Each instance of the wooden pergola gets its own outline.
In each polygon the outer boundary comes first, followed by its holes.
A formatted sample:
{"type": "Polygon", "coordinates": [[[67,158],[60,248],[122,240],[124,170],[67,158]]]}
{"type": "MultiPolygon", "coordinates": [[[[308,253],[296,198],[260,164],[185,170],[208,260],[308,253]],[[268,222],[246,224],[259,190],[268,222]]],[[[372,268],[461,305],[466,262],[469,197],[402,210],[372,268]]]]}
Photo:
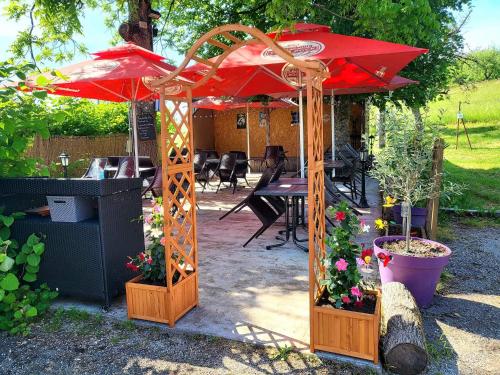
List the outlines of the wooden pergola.
{"type": "Polygon", "coordinates": [[[193,139],[192,92],[195,88],[200,87],[216,74],[219,66],[229,54],[244,46],[254,43],[263,43],[286,62],[300,70],[305,78],[307,98],[308,201],[310,325],[310,349],[325,349],[326,343],[322,343],[318,322],[321,317],[315,309],[316,302],[322,291],[321,281],[324,277],[325,270],[322,261],[326,253],[325,246],[325,226],[323,144],[323,101],[322,82],[325,77],[324,65],[316,60],[299,60],[261,31],[255,28],[234,24],[215,28],[197,40],[187,54],[181,65],[170,75],[148,82],[160,95],[161,125],[161,147],[163,187],[165,250],[167,273],[168,302],[165,307],[168,311],[168,324],[172,327],[180,317],[198,304],[198,267],[195,182],[193,167],[194,148],[193,139]],[[183,71],[192,60],[206,65],[208,70],[205,76],[197,82],[189,82],[182,78],[183,71]],[[215,61],[202,58],[196,55],[205,44],[217,46],[224,51],[215,61]],[[174,274],[179,275],[174,284],[174,274]],[[172,134],[168,127],[176,129],[172,134]]]}

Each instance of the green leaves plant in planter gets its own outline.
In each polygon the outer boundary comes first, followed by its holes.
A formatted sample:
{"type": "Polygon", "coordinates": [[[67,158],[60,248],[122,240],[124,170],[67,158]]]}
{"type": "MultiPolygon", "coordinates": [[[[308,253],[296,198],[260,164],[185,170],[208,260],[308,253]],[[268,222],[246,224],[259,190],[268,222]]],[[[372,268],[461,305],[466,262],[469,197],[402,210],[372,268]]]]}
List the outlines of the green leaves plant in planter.
{"type": "Polygon", "coordinates": [[[403,283],[410,290],[417,301],[418,305],[422,307],[430,304],[440,275],[443,268],[448,262],[451,252],[447,247],[436,242],[410,236],[412,219],[412,207],[418,202],[436,197],[440,192],[437,183],[436,175],[432,175],[433,151],[434,145],[438,138],[438,134],[435,126],[427,126],[423,132],[408,115],[397,112],[391,112],[386,125],[386,146],[377,156],[377,162],[370,174],[378,180],[385,194],[390,196],[401,203],[401,216],[407,221],[403,221],[403,236],[383,236],[374,240],[374,251],[379,261],[379,269],[382,283],[397,281],[403,283]]]}
{"type": "Polygon", "coordinates": [[[11,238],[11,227],[17,219],[25,215],[21,213],[14,213],[10,215],[4,215],[0,209],[0,329],[15,334],[21,334],[25,335],[29,333],[29,325],[33,320],[46,312],[50,306],[51,301],[57,297],[58,293],[50,290],[46,284],[42,284],[34,290],[29,284],[36,282],[42,256],[45,250],[45,246],[40,237],[34,234],[30,235],[25,244],[19,245],[17,241],[11,238]]]}

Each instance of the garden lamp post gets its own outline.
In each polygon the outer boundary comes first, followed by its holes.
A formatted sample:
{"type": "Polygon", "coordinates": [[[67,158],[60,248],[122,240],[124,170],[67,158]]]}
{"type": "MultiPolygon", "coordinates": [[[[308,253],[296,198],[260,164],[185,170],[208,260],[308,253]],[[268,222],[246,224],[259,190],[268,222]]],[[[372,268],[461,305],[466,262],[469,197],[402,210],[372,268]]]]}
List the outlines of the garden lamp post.
{"type": "Polygon", "coordinates": [[[60,161],[61,159],[61,164],[63,168],[64,178],[67,178],[68,176],[68,170],[69,160],[70,156],[65,152],[63,152],[59,155],[60,161]]]}
{"type": "Polygon", "coordinates": [[[364,208],[368,208],[369,206],[366,197],[366,181],[365,176],[366,168],[366,164],[368,157],[368,152],[365,147],[364,144],[362,148],[359,152],[361,164],[361,171],[362,181],[361,192],[361,196],[359,204],[359,207],[364,208]]]}

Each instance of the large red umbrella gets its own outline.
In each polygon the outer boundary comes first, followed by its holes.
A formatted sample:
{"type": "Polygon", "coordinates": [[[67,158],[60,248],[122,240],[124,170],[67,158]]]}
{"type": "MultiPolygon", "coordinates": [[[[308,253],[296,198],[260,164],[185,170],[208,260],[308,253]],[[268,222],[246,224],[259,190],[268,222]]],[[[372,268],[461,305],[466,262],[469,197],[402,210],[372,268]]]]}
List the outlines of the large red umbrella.
{"type": "MultiPolygon", "coordinates": [[[[45,78],[50,79],[50,89],[49,93],[57,95],[104,100],[118,102],[131,101],[131,125],[134,143],[134,151],[136,166],[138,166],[138,146],[136,116],[136,102],[155,99],[158,95],[149,89],[145,84],[152,77],[161,77],[167,75],[176,68],[162,60],[165,58],[130,42],[125,44],[94,53],[95,58],[58,69],[60,75],[54,78],[51,74],[44,74],[45,78]]],[[[28,79],[26,83],[29,88],[36,90],[39,76],[33,76],[28,79]]]]}
{"type": "MultiPolygon", "coordinates": [[[[323,61],[331,76],[323,83],[336,89],[349,88],[354,86],[365,87],[383,86],[389,84],[394,76],[409,63],[428,50],[399,44],[370,39],[331,33],[328,26],[309,24],[296,24],[294,33],[286,29],[279,37],[278,43],[299,59],[315,59],[323,61]]],[[[283,92],[287,92],[297,87],[298,71],[287,64],[269,48],[261,42],[244,46],[229,54],[219,67],[216,76],[204,85],[192,91],[194,97],[215,96],[237,96],[242,97],[283,92]]],[[[201,80],[211,67],[198,63],[186,69],[184,76],[193,81],[201,80]]],[[[218,57],[213,57],[210,61],[215,61],[218,57]]],[[[271,32],[271,38],[277,35],[271,32]]]]}
{"type": "MultiPolygon", "coordinates": [[[[328,26],[312,24],[296,24],[294,32],[286,30],[279,35],[272,33],[267,35],[278,38],[278,44],[290,52],[297,59],[315,59],[321,61],[329,72],[331,76],[325,80],[324,84],[336,89],[349,89],[353,87],[374,87],[388,85],[397,73],[413,60],[428,50],[409,46],[376,40],[331,33],[328,26]]],[[[230,53],[218,67],[216,75],[202,86],[193,90],[193,97],[214,96],[236,96],[243,97],[261,94],[269,94],[285,92],[298,88],[304,83],[299,70],[287,63],[263,43],[252,43],[244,46],[230,53]]],[[[185,70],[184,77],[194,82],[201,80],[212,67],[199,63],[185,70]]],[[[304,138],[302,108],[302,91],[300,91],[299,99],[300,123],[300,142],[303,146],[304,138]]],[[[300,158],[302,176],[304,172],[304,150],[301,146],[300,158]]],[[[215,61],[217,56],[210,60],[215,61]]]]}

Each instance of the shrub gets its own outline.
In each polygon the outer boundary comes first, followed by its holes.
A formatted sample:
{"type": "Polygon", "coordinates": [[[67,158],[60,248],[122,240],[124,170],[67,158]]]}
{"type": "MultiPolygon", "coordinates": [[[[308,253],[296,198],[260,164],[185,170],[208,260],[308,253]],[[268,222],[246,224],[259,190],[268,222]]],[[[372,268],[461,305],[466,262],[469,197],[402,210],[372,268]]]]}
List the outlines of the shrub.
{"type": "Polygon", "coordinates": [[[25,335],[29,333],[29,324],[37,317],[45,313],[48,309],[52,300],[57,297],[58,293],[50,290],[46,284],[42,284],[39,288],[32,290],[30,284],[36,281],[42,254],[46,250],[40,236],[33,234],[29,236],[26,243],[21,246],[15,240],[10,238],[10,228],[16,219],[20,218],[25,214],[17,213],[9,215],[3,215],[3,210],[0,210],[0,329],[15,334],[21,334],[25,335]]]}

